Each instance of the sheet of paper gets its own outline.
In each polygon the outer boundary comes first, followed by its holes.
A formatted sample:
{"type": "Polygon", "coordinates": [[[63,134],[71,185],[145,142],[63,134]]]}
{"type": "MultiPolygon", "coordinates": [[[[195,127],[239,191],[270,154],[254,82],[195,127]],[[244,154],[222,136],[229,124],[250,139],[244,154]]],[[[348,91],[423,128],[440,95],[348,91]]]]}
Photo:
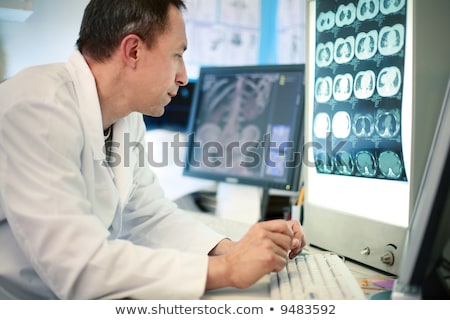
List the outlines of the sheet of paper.
{"type": "Polygon", "coordinates": [[[186,65],[189,77],[197,79],[200,65],[252,65],[258,63],[261,32],[261,2],[256,0],[186,0],[187,10],[185,14],[186,30],[188,38],[188,49],[185,54],[186,65]]]}

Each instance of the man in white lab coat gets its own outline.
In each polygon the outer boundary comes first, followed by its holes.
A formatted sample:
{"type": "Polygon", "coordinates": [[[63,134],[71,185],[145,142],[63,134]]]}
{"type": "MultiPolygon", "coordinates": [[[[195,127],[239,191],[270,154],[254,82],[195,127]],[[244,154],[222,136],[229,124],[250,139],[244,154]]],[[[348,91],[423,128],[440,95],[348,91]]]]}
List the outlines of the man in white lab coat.
{"type": "Polygon", "coordinates": [[[241,288],[250,286],[267,273],[284,268],[289,250],[291,258],[300,252],[305,243],[299,223],[279,220],[255,224],[239,242],[229,240],[190,217],[165,198],[156,178],[146,163],[142,164],[139,145],[145,146],[145,126],[141,115],[161,116],[169,102],[188,81],[183,58],[187,43],[182,12],[185,6],[182,0],[91,0],[85,11],[77,46],[67,63],[33,67],[23,71],[0,85],[0,299],[193,299],[201,297],[206,290],[230,286],[241,288]],[[104,151],[105,139],[109,139],[116,146],[114,163],[108,161],[104,151]]]}

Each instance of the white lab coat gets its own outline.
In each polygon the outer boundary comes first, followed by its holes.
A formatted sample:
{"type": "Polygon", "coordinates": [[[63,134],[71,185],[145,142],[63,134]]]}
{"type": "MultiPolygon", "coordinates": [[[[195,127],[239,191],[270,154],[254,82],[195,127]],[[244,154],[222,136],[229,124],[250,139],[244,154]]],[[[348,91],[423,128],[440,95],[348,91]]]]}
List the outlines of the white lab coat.
{"type": "Polygon", "coordinates": [[[113,141],[121,147],[113,149],[114,165],[111,169],[106,163],[101,115],[94,78],[81,54],[75,50],[67,64],[56,64],[30,68],[0,85],[0,298],[27,299],[119,299],[123,298],[144,299],[193,299],[201,297],[205,286],[208,260],[207,254],[223,237],[191,218],[165,198],[156,178],[144,160],[148,156],[141,153],[145,144],[145,127],[141,114],[132,114],[114,124],[113,141]]]}

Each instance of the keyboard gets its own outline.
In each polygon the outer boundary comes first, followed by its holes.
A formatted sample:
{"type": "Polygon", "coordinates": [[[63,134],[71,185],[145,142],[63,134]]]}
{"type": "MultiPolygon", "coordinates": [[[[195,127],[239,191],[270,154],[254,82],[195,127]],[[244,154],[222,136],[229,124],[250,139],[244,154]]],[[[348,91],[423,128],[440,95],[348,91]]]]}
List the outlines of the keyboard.
{"type": "Polygon", "coordinates": [[[294,259],[289,261],[284,269],[278,272],[274,272],[270,273],[270,295],[271,299],[280,300],[309,300],[313,299],[320,300],[344,300],[357,299],[362,300],[367,298],[358,283],[356,279],[342,259],[338,255],[329,253],[319,253],[317,254],[307,254],[298,256],[294,259]]]}

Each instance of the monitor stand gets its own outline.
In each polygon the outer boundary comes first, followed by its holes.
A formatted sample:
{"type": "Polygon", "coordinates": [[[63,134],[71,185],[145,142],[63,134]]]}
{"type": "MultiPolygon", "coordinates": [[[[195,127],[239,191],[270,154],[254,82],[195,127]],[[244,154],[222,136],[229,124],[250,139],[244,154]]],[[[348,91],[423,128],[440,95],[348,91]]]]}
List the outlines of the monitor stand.
{"type": "Polygon", "coordinates": [[[261,220],[265,211],[265,206],[267,195],[267,189],[260,187],[221,182],[218,185],[216,199],[216,215],[223,218],[246,223],[253,224],[261,220]]]}

